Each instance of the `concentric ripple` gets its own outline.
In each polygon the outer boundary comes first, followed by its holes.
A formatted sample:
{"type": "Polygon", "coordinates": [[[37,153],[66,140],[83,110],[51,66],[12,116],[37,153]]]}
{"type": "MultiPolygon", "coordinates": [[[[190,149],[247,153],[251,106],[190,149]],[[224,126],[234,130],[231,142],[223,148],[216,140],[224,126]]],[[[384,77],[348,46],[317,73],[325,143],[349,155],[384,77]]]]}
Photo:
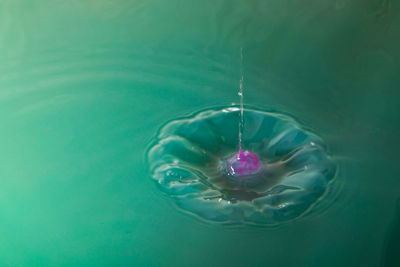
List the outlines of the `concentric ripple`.
{"type": "Polygon", "coordinates": [[[247,179],[233,179],[226,169],[226,164],[238,150],[238,132],[239,108],[226,108],[221,110],[207,110],[189,117],[172,121],[163,127],[147,155],[153,178],[162,190],[174,199],[179,207],[206,220],[229,224],[246,224],[271,225],[294,219],[310,208],[324,193],[329,183],[335,175],[336,167],[328,155],[322,140],[314,134],[303,129],[294,119],[282,114],[246,109],[243,114],[245,123],[242,142],[243,148],[257,155],[260,161],[261,169],[247,179]]]}

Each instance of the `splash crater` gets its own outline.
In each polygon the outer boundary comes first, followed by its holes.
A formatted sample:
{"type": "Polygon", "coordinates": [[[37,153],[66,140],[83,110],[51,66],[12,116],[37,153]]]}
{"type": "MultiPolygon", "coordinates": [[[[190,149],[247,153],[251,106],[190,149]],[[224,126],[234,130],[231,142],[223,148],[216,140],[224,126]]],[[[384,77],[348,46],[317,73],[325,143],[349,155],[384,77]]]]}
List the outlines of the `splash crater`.
{"type": "Polygon", "coordinates": [[[162,128],[148,151],[148,160],[152,177],[161,190],[173,198],[179,208],[191,214],[196,215],[206,220],[228,224],[240,224],[273,225],[294,219],[309,210],[323,195],[336,173],[336,166],[327,152],[326,146],[318,136],[304,128],[292,118],[284,114],[251,109],[245,109],[243,114],[245,123],[242,138],[242,147],[238,147],[237,125],[240,119],[240,109],[235,107],[229,108],[206,110],[192,116],[172,121],[162,128]]]}

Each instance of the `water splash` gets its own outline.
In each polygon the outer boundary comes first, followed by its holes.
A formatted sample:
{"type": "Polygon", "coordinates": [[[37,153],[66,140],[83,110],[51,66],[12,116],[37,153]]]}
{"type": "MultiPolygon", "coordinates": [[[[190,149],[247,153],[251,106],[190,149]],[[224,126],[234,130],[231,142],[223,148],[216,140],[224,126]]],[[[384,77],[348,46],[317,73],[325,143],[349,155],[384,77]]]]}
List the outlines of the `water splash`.
{"type": "Polygon", "coordinates": [[[322,197],[328,185],[335,175],[337,167],[331,160],[321,139],[314,134],[305,130],[293,119],[285,115],[258,110],[244,109],[243,47],[240,51],[240,79],[239,84],[240,108],[234,107],[204,111],[187,118],[172,121],[161,129],[160,133],[147,154],[153,178],[161,190],[173,198],[181,209],[210,221],[232,224],[272,225],[291,220],[305,213],[316,201],[322,197]]]}
{"type": "Polygon", "coordinates": [[[189,117],[175,120],[164,126],[148,152],[148,160],[153,178],[161,190],[175,200],[179,208],[209,221],[231,224],[273,225],[294,219],[303,214],[323,195],[336,173],[336,166],[331,159],[322,140],[314,134],[304,129],[293,119],[283,114],[247,109],[243,113],[246,123],[243,133],[242,145],[250,150],[237,153],[237,131],[241,110],[235,107],[206,110],[189,117]],[[240,161],[231,156],[239,154],[240,161]]]}
{"type": "Polygon", "coordinates": [[[238,94],[240,98],[240,117],[238,127],[238,141],[239,149],[238,153],[237,153],[227,160],[226,167],[226,171],[230,177],[234,177],[241,180],[248,178],[249,175],[257,173],[260,169],[260,164],[257,155],[247,150],[245,152],[243,149],[242,142],[242,138],[244,126],[244,114],[243,101],[244,103],[243,84],[244,79],[243,70],[243,47],[241,47],[240,52],[240,73],[239,90],[238,94]]]}
{"type": "Polygon", "coordinates": [[[240,98],[240,117],[238,131],[238,135],[239,151],[239,155],[242,151],[242,136],[244,124],[243,110],[243,97],[244,99],[243,90],[243,82],[244,78],[243,71],[243,49],[241,46],[240,55],[240,76],[241,74],[239,85],[239,92],[238,94],[240,98]]]}

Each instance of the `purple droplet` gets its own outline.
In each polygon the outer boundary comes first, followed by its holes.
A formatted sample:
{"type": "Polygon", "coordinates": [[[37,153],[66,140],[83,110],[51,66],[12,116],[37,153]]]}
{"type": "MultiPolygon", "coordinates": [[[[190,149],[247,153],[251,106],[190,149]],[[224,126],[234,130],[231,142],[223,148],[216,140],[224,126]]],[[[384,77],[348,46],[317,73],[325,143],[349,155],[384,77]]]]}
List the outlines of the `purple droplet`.
{"type": "Polygon", "coordinates": [[[227,166],[228,172],[230,175],[239,176],[244,176],[253,174],[259,171],[259,170],[261,166],[260,162],[257,156],[251,152],[246,150],[246,151],[241,150],[236,154],[227,160],[227,166]]]}

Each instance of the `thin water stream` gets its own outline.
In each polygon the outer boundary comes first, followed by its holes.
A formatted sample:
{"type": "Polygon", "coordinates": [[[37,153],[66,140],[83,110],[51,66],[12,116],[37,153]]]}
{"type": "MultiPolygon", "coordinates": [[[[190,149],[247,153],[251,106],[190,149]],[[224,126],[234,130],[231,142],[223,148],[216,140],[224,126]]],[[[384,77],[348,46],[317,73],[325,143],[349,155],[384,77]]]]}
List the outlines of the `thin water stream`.
{"type": "Polygon", "coordinates": [[[240,98],[240,118],[238,130],[239,150],[239,155],[241,154],[242,150],[242,136],[244,124],[244,118],[243,113],[244,111],[243,104],[244,99],[243,90],[244,74],[243,73],[243,49],[241,46],[240,51],[240,73],[239,90],[238,94],[240,98]]]}

